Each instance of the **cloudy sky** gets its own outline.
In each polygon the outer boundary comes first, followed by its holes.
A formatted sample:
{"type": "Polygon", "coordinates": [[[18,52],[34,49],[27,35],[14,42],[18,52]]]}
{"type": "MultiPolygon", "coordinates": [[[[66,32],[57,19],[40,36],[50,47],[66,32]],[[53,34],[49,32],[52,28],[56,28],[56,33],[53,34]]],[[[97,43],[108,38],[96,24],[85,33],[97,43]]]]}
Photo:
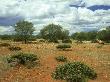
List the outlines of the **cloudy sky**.
{"type": "Polygon", "coordinates": [[[35,33],[38,33],[43,27],[44,26],[50,23],[60,24],[61,25],[66,29],[68,29],[71,33],[76,32],[83,31],[87,31],[100,29],[104,26],[106,26],[110,25],[110,0],[0,0],[0,34],[11,34],[13,31],[13,27],[12,27],[17,21],[25,19],[24,20],[30,21],[33,23],[36,30],[35,33]]]}

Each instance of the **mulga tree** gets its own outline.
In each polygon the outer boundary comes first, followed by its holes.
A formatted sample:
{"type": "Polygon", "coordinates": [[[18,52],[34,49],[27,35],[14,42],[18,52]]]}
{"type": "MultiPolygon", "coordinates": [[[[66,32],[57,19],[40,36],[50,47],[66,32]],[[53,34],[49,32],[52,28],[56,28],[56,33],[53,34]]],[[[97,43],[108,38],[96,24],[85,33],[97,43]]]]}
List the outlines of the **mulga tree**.
{"type": "Polygon", "coordinates": [[[31,38],[34,31],[34,27],[32,23],[27,21],[23,21],[25,20],[17,22],[15,26],[14,25],[15,33],[16,31],[15,37],[23,41],[24,41],[25,45],[30,38],[31,38]]]}
{"type": "Polygon", "coordinates": [[[62,27],[63,26],[52,24],[50,24],[44,27],[44,28],[40,30],[40,34],[42,38],[48,40],[50,42],[58,42],[59,39],[63,39],[68,37],[68,33],[66,29],[65,31],[62,27]]]}

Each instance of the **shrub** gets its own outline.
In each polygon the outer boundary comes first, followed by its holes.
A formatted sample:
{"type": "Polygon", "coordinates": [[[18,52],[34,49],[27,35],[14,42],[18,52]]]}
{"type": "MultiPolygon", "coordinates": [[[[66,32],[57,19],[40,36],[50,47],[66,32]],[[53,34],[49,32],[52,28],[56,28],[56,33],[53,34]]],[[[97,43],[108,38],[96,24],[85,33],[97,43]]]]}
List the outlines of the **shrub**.
{"type": "Polygon", "coordinates": [[[73,42],[69,39],[66,39],[62,40],[62,43],[71,43],[73,42]]]}
{"type": "Polygon", "coordinates": [[[68,82],[87,82],[88,79],[92,79],[93,80],[97,78],[97,75],[94,70],[89,67],[86,65],[80,62],[75,62],[71,63],[67,63],[63,65],[58,65],[60,66],[56,67],[56,69],[52,74],[52,78],[62,80],[66,80],[68,82]]]}
{"type": "Polygon", "coordinates": [[[55,39],[51,40],[48,40],[48,42],[59,43],[59,41],[55,39]]]}
{"type": "Polygon", "coordinates": [[[28,53],[19,53],[14,55],[13,55],[7,59],[8,63],[11,63],[16,62],[16,64],[27,65],[25,66],[34,65],[36,63],[38,63],[39,57],[38,59],[37,55],[32,54],[28,53]]]}
{"type": "Polygon", "coordinates": [[[2,43],[1,42],[0,47],[9,47],[11,45],[8,43],[2,43]]]}
{"type": "Polygon", "coordinates": [[[10,49],[8,50],[14,51],[18,51],[22,49],[20,47],[12,46],[8,48],[10,49]]]}
{"type": "Polygon", "coordinates": [[[59,44],[61,45],[57,45],[56,48],[59,49],[66,50],[64,49],[71,48],[71,45],[67,44],[59,44]]]}
{"type": "Polygon", "coordinates": [[[58,62],[66,62],[67,60],[67,58],[63,56],[59,56],[55,58],[58,62]]]}

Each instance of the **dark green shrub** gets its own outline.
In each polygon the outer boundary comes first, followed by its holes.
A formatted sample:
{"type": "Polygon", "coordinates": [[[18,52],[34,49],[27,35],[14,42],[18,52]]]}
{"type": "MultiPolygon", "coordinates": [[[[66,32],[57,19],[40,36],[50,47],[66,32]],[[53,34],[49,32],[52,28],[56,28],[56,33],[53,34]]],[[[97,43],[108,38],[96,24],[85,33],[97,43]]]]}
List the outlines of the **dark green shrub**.
{"type": "Polygon", "coordinates": [[[20,64],[28,66],[29,64],[32,65],[35,63],[38,63],[39,57],[38,59],[37,55],[32,54],[28,53],[20,53],[13,55],[7,59],[8,63],[18,62],[16,63],[19,64],[20,64]]]}
{"type": "Polygon", "coordinates": [[[59,43],[59,41],[55,39],[51,40],[48,40],[48,42],[59,43]]]}
{"type": "Polygon", "coordinates": [[[66,39],[62,40],[62,43],[71,43],[73,42],[69,39],[66,39]]]}
{"type": "Polygon", "coordinates": [[[20,47],[12,46],[8,48],[10,49],[8,50],[14,51],[18,51],[22,49],[20,47]]]}
{"type": "Polygon", "coordinates": [[[59,56],[55,58],[58,62],[66,62],[67,60],[67,58],[63,56],[59,56]]]}
{"type": "Polygon", "coordinates": [[[89,67],[86,65],[80,62],[75,62],[71,63],[67,63],[63,65],[58,65],[60,66],[56,67],[56,69],[52,74],[52,78],[62,80],[66,80],[68,82],[87,82],[88,79],[92,79],[93,80],[97,78],[97,75],[94,70],[89,67]]]}
{"type": "Polygon", "coordinates": [[[66,50],[64,49],[71,48],[71,45],[67,44],[59,44],[61,45],[57,45],[56,48],[59,49],[66,50]]]}
{"type": "Polygon", "coordinates": [[[11,45],[8,43],[2,43],[1,42],[0,47],[9,47],[11,45]]]}

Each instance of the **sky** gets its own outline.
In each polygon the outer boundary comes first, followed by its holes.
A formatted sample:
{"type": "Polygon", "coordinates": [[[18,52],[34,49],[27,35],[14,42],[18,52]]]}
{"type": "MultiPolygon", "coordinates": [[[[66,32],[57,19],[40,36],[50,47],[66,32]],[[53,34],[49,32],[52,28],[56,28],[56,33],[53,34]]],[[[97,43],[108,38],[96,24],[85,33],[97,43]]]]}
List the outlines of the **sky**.
{"type": "Polygon", "coordinates": [[[110,24],[110,0],[0,0],[0,34],[9,34],[13,33],[14,30],[13,27],[18,21],[23,20],[29,21],[33,23],[35,28],[36,29],[34,33],[37,34],[38,34],[41,29],[45,26],[51,23],[58,24],[62,26],[64,27],[62,28],[69,30],[71,34],[72,33],[83,31],[89,31],[103,29],[103,27],[109,26],[110,24]]]}

